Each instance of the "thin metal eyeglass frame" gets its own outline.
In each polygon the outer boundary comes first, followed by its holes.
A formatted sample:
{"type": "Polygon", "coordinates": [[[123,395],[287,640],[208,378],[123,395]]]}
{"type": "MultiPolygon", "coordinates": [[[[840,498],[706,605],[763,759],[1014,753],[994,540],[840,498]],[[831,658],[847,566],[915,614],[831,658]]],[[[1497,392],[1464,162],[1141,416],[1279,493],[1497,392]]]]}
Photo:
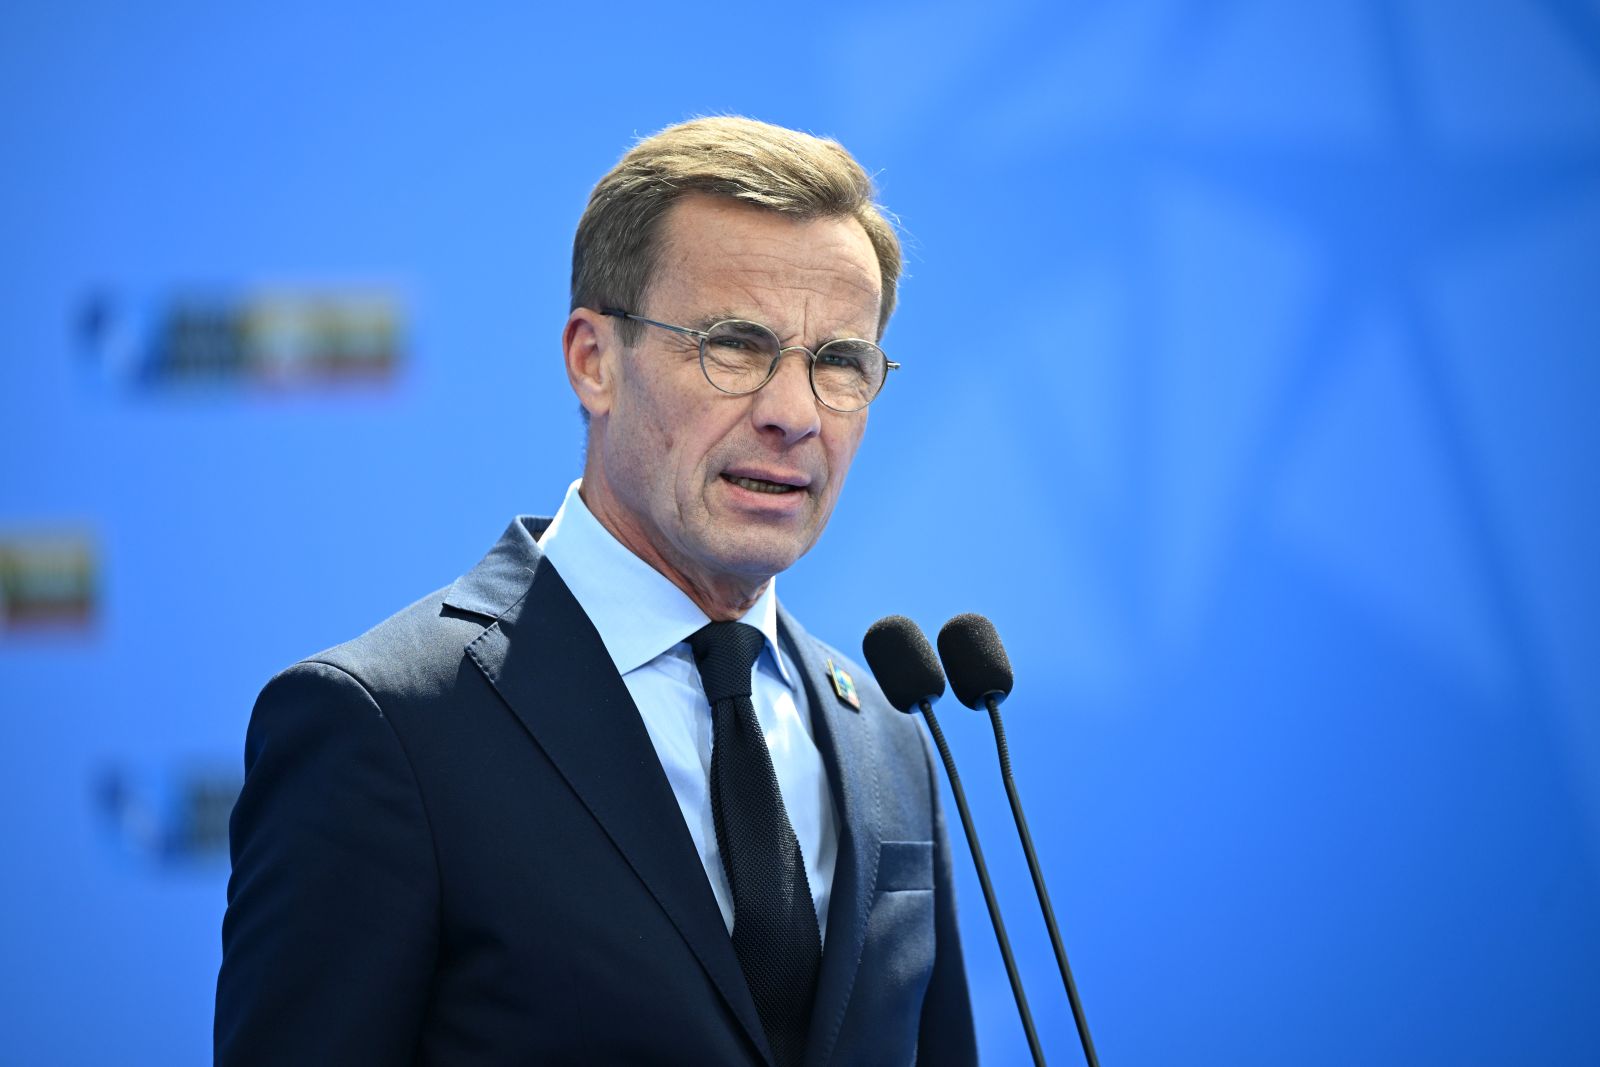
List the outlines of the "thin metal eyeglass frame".
{"type": "MultiPolygon", "coordinates": [[[[808,382],[815,398],[830,410],[847,414],[864,410],[880,395],[887,382],[889,372],[900,368],[899,363],[889,359],[879,345],[863,338],[837,338],[825,343],[816,352],[804,346],[780,346],[761,382],[750,389],[741,391],[729,390],[715,383],[706,367],[706,344],[713,330],[724,322],[746,322],[750,320],[721,320],[705,331],[652,320],[615,308],[604,308],[599,311],[604,316],[622,318],[697,338],[699,342],[699,359],[703,375],[714,388],[728,395],[738,396],[749,395],[760,390],[771,380],[783,355],[791,351],[805,352],[808,357],[808,382]],[[857,341],[871,345],[884,355],[885,367],[884,377],[871,397],[858,408],[840,408],[830,403],[819,394],[815,379],[815,368],[820,352],[832,344],[846,341],[857,341]]],[[[776,339],[777,333],[759,323],[750,323],[764,329],[776,339]]]]}

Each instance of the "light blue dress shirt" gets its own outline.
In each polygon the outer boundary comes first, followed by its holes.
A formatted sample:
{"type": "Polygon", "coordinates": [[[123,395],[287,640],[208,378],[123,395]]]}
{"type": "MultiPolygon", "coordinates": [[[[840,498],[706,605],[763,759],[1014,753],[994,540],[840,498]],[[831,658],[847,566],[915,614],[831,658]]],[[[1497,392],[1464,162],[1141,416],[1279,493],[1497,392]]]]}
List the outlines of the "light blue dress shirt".
{"type": "MultiPolygon", "coordinates": [[[[711,713],[687,639],[710,620],[682,590],[620,543],[590,512],[579,495],[580,481],[572,484],[556,517],[537,542],[597,630],[638,709],[689,830],[730,934],[733,927],[733,905],[716,838],[709,791],[712,739],[711,713]]],[[[771,754],[785,808],[799,842],[821,933],[825,936],[839,838],[826,769],[814,741],[805,687],[779,644],[774,580],[740,620],[761,630],[767,640],[753,676],[753,702],[771,754]]]]}

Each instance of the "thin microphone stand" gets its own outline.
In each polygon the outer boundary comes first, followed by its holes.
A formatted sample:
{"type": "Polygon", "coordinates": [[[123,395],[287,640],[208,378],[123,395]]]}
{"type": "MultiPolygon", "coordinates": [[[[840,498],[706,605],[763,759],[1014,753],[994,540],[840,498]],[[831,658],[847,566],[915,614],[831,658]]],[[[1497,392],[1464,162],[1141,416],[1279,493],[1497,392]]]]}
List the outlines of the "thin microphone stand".
{"type": "Polygon", "coordinates": [[[1089,1067],[1100,1067],[1077,988],[1068,961],[1043,875],[1036,854],[1013,777],[1009,752],[996,696],[990,693],[984,700],[994,731],[1004,784],[1066,991],[1082,1047],[1089,1067]]]}
{"type": "Polygon", "coordinates": [[[1045,1067],[1045,1061],[1007,935],[954,760],[929,701],[924,699],[918,703],[945,766],[991,919],[1032,1055],[1035,1067],[1045,1067]]]}

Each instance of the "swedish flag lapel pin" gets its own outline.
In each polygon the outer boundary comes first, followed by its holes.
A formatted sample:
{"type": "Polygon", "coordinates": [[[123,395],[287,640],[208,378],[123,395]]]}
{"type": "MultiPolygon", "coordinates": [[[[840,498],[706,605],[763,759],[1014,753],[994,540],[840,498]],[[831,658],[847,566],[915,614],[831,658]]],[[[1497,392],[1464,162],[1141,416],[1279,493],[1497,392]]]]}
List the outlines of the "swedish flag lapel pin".
{"type": "Polygon", "coordinates": [[[827,666],[832,685],[839,699],[853,708],[859,710],[861,706],[860,701],[853,682],[849,674],[838,667],[829,658],[827,666]]]}

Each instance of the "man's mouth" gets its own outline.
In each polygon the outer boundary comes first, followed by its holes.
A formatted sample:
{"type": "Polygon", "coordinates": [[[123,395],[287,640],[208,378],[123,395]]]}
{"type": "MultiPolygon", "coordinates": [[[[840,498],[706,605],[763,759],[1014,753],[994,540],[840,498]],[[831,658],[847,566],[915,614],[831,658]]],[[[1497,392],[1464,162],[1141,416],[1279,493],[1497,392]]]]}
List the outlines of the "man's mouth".
{"type": "Polygon", "coordinates": [[[751,491],[772,494],[783,494],[799,491],[801,487],[769,481],[763,479],[723,474],[724,478],[733,484],[751,491]]]}

